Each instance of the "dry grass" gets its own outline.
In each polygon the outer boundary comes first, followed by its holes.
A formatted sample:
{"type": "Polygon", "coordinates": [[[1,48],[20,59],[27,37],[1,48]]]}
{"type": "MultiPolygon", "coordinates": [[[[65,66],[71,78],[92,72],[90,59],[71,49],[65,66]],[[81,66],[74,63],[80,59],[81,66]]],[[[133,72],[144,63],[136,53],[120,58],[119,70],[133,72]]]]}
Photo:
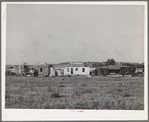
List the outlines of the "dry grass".
{"type": "Polygon", "coordinates": [[[90,77],[92,78],[84,77],[56,77],[38,78],[32,77],[10,76],[6,76],[6,91],[5,100],[6,100],[5,104],[6,108],[18,108],[51,109],[110,109],[115,110],[113,109],[132,110],[144,110],[144,77],[123,77],[119,78],[103,77],[90,77]]]}

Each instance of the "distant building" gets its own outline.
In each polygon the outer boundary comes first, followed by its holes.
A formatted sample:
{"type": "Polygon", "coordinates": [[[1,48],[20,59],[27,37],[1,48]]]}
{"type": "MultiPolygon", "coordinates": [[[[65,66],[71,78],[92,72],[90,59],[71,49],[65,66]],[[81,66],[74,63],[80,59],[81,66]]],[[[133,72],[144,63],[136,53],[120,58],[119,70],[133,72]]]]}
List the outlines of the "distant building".
{"type": "Polygon", "coordinates": [[[90,73],[90,68],[89,67],[85,67],[85,65],[80,63],[81,64],[72,64],[74,63],[66,65],[64,71],[64,75],[89,75],[90,73]]]}
{"type": "Polygon", "coordinates": [[[107,76],[108,74],[108,67],[106,66],[101,66],[103,67],[96,68],[95,71],[95,75],[98,76],[107,76]]]}
{"type": "Polygon", "coordinates": [[[111,65],[107,66],[104,66],[100,67],[95,70],[96,73],[94,73],[98,76],[104,75],[102,76],[113,75],[117,74],[120,75],[132,75],[133,73],[132,68],[130,66],[120,65],[111,65]]]}
{"type": "Polygon", "coordinates": [[[45,77],[50,75],[50,66],[47,64],[41,64],[37,66],[38,74],[40,76],[44,76],[45,77]]]}
{"type": "Polygon", "coordinates": [[[129,66],[121,66],[120,69],[120,74],[124,76],[125,75],[132,75],[134,73],[131,67],[129,66]]]}
{"type": "Polygon", "coordinates": [[[136,72],[144,72],[144,63],[126,63],[128,65],[129,64],[129,66],[132,66],[134,71],[134,72],[138,73],[136,72]]]}
{"type": "Polygon", "coordinates": [[[64,76],[64,72],[65,66],[68,64],[51,64],[51,68],[52,66],[50,76],[64,76]]]}
{"type": "Polygon", "coordinates": [[[136,68],[135,71],[135,73],[143,73],[144,72],[144,68],[136,68]]]}

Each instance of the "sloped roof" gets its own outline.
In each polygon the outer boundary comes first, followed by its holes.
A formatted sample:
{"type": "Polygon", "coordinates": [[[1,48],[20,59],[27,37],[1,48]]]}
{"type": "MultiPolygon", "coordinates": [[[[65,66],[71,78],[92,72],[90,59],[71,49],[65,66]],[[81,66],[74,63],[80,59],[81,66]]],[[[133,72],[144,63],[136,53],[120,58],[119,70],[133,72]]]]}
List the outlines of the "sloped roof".
{"type": "MultiPolygon", "coordinates": [[[[38,68],[44,68],[49,66],[46,64],[39,64],[41,65],[36,65],[35,68],[37,67],[38,68]]],[[[33,68],[33,67],[32,66],[32,68],[33,68]]]]}
{"type": "Polygon", "coordinates": [[[88,67],[92,67],[94,65],[90,63],[86,64],[88,63],[84,64],[84,66],[88,67]]]}
{"type": "Polygon", "coordinates": [[[67,64],[66,67],[85,67],[85,65],[83,64],[67,64]]]}
{"type": "MultiPolygon", "coordinates": [[[[35,68],[38,67],[38,65],[28,65],[28,67],[30,67],[30,68],[35,68]]],[[[40,66],[40,65],[39,66],[40,66]]]]}
{"type": "Polygon", "coordinates": [[[132,67],[130,66],[122,65],[121,67],[132,67]]]}
{"type": "Polygon", "coordinates": [[[107,66],[108,68],[109,69],[120,69],[122,67],[128,67],[130,66],[120,65],[111,65],[107,66]]]}
{"type": "Polygon", "coordinates": [[[54,67],[55,68],[59,68],[72,67],[85,67],[85,65],[83,64],[73,64],[69,63],[71,64],[48,64],[54,67]]]}
{"type": "Polygon", "coordinates": [[[112,70],[118,70],[122,67],[130,67],[128,66],[123,65],[117,64],[119,65],[114,65],[102,66],[99,68],[104,69],[112,69],[110,70],[114,69],[112,70]]]}
{"type": "Polygon", "coordinates": [[[108,69],[120,69],[120,65],[110,65],[109,64],[108,69]]]}
{"type": "Polygon", "coordinates": [[[136,70],[143,70],[143,68],[136,68],[136,70]]]}
{"type": "Polygon", "coordinates": [[[107,69],[109,67],[105,66],[102,66],[98,68],[104,69],[107,69]]]}
{"type": "Polygon", "coordinates": [[[130,64],[136,66],[140,66],[145,65],[143,63],[139,63],[131,62],[127,62],[130,64]]]}
{"type": "Polygon", "coordinates": [[[55,68],[65,68],[66,66],[66,64],[48,64],[54,67],[55,68]]]}

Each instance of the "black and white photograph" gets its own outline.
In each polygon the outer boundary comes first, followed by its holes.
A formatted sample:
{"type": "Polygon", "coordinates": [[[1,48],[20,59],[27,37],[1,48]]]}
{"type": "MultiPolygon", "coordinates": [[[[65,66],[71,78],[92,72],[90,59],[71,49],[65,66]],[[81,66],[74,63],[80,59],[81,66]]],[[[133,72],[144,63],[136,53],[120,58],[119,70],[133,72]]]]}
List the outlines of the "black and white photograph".
{"type": "Polygon", "coordinates": [[[147,32],[147,2],[143,1],[141,2],[29,2],[5,2],[1,4],[2,8],[1,18],[2,22],[2,104],[3,120],[53,120],[68,120],[66,119],[73,120],[116,120],[120,119],[125,120],[146,120],[148,117],[148,81],[147,77],[148,71],[147,32]]]}

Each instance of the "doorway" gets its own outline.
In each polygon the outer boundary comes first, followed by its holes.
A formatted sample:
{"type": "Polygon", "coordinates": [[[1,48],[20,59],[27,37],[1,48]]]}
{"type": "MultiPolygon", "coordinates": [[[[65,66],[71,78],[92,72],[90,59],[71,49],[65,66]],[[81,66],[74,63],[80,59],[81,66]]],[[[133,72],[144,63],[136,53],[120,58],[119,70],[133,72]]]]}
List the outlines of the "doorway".
{"type": "Polygon", "coordinates": [[[71,74],[73,74],[73,68],[71,68],[71,74]]]}

